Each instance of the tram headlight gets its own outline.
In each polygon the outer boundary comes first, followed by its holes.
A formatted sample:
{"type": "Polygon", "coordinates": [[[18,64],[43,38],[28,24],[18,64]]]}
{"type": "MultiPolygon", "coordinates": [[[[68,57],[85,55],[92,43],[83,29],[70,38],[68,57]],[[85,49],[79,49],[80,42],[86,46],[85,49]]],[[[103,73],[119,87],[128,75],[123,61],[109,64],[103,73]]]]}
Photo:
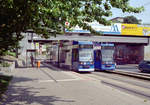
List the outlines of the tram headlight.
{"type": "Polygon", "coordinates": [[[85,62],[80,62],[81,65],[85,64],[83,63],[85,62]]]}
{"type": "Polygon", "coordinates": [[[94,62],[90,62],[90,64],[94,64],[94,62]]]}
{"type": "Polygon", "coordinates": [[[105,64],[104,60],[103,62],[102,60],[102,64],[105,64]]]}

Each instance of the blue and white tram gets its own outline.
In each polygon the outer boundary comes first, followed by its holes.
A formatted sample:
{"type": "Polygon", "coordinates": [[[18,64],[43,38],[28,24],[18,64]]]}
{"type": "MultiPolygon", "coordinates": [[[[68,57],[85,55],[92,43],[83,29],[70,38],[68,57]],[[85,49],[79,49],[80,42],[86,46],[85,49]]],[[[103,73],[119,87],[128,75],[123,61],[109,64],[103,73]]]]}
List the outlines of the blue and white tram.
{"type": "Polygon", "coordinates": [[[73,70],[82,71],[94,71],[94,57],[93,46],[93,42],[85,41],[73,41],[72,56],[72,68],[73,70]]]}
{"type": "Polygon", "coordinates": [[[95,70],[115,70],[116,66],[115,62],[114,61],[114,46],[115,48],[114,44],[110,43],[94,43],[94,62],[95,70]]]}
{"type": "Polygon", "coordinates": [[[66,67],[75,71],[84,72],[89,72],[94,71],[94,58],[93,43],[88,41],[70,41],[72,42],[63,43],[63,47],[61,48],[60,55],[60,67],[66,67]]]}

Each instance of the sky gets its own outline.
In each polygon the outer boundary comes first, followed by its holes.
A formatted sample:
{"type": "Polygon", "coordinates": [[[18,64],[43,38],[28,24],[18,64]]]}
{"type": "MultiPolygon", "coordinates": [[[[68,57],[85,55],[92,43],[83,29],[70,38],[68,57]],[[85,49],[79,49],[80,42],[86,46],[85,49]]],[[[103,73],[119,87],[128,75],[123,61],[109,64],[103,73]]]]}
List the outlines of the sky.
{"type": "Polygon", "coordinates": [[[129,16],[133,15],[134,16],[138,19],[141,19],[143,24],[144,22],[145,24],[148,23],[150,24],[150,0],[129,0],[130,5],[134,7],[144,6],[145,9],[146,10],[141,13],[136,14],[134,13],[122,13],[122,11],[118,9],[114,8],[112,10],[113,14],[111,18],[110,16],[109,19],[111,19],[117,17],[122,17],[129,16]]]}

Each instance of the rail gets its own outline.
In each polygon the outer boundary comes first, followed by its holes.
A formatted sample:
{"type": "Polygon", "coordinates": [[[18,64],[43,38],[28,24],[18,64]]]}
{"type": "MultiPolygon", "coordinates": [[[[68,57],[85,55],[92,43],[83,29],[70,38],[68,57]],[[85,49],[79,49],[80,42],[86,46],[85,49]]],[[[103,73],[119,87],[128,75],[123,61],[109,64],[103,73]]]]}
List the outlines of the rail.
{"type": "Polygon", "coordinates": [[[126,71],[117,70],[115,71],[106,71],[109,72],[114,73],[122,75],[131,76],[137,78],[148,80],[150,80],[150,74],[143,73],[139,73],[126,71]]]}

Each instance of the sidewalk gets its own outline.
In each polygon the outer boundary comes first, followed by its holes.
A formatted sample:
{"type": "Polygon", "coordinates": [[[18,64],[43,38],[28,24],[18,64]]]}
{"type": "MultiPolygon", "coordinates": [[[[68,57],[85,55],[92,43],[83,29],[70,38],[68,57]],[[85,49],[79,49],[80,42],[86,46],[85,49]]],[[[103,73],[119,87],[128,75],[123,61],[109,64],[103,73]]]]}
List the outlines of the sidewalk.
{"type": "Polygon", "coordinates": [[[12,71],[13,79],[6,93],[5,99],[2,103],[2,105],[150,105],[150,101],[144,102],[144,99],[126,93],[105,85],[99,80],[86,76],[86,74],[81,74],[69,71],[61,71],[57,69],[51,69],[43,66],[39,69],[35,68],[18,68],[12,71]]]}
{"type": "MultiPolygon", "coordinates": [[[[70,73],[67,73],[60,71],[48,69],[47,67],[41,67],[40,69],[34,68],[18,68],[9,74],[13,75],[13,79],[11,82],[10,86],[9,86],[5,96],[4,95],[5,100],[2,103],[2,105],[53,105],[50,103],[57,102],[71,102],[71,100],[63,99],[60,97],[50,94],[48,93],[57,93],[57,91],[55,91],[55,88],[59,88],[60,87],[58,83],[56,82],[63,81],[77,80],[80,79],[74,76],[68,74],[70,73]],[[50,83],[51,85],[48,84],[50,83]],[[52,90],[49,90],[50,89],[52,90]]],[[[8,74],[7,72],[6,74],[8,74]]]]}

